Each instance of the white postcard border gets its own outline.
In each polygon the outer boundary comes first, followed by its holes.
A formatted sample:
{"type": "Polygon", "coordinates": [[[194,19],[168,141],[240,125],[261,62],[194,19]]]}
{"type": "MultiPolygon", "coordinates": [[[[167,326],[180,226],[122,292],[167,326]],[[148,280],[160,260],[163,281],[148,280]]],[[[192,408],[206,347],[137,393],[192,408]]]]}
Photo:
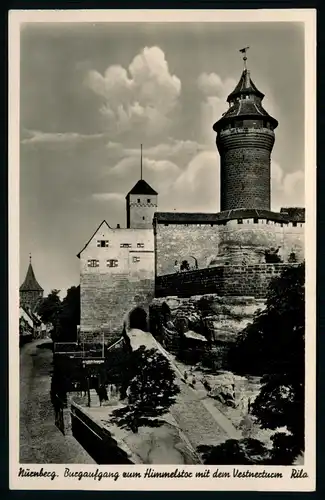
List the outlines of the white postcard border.
{"type": "Polygon", "coordinates": [[[8,174],[9,202],[9,352],[9,435],[10,489],[78,490],[171,490],[276,491],[314,491],[316,468],[316,330],[316,9],[281,9],[261,10],[97,10],[9,11],[9,170],[8,174]],[[19,477],[19,469],[24,465],[19,463],[19,335],[19,325],[19,174],[19,98],[20,29],[22,23],[38,23],[115,22],[241,22],[299,22],[305,24],[305,193],[306,219],[306,406],[306,434],[305,465],[295,468],[307,472],[308,478],[290,479],[292,467],[228,466],[115,466],[28,464],[25,468],[55,472],[59,477],[54,480],[50,478],[33,478],[19,477]],[[185,470],[193,473],[193,477],[185,479],[128,479],[122,477],[123,472],[137,471],[143,474],[147,469],[168,472],[185,470]],[[67,466],[71,471],[106,472],[119,472],[119,479],[67,478],[63,473],[67,466]],[[282,479],[237,478],[232,476],[232,469],[283,473],[282,479]],[[208,470],[213,474],[217,469],[230,472],[232,478],[195,478],[196,471],[208,470]]]}

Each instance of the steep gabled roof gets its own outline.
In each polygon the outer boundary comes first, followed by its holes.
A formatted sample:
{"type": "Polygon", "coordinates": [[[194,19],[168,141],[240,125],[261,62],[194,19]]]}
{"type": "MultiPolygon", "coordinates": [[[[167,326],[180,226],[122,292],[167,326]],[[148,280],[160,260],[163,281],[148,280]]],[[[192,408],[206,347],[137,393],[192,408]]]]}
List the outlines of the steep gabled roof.
{"type": "Polygon", "coordinates": [[[127,196],[131,194],[135,194],[154,195],[158,195],[158,193],[144,180],[142,179],[141,178],[129,192],[127,196]]]}
{"type": "Polygon", "coordinates": [[[20,287],[20,291],[39,291],[40,293],[44,289],[40,286],[35,277],[34,271],[32,265],[30,261],[25,279],[23,283],[20,287]]]}
{"type": "Polygon", "coordinates": [[[111,228],[107,222],[105,221],[107,220],[103,220],[99,226],[97,228],[90,238],[79,253],[77,255],[78,258],[80,258],[81,253],[85,250],[88,245],[95,235],[104,224],[110,229],[112,229],[111,228]]]}

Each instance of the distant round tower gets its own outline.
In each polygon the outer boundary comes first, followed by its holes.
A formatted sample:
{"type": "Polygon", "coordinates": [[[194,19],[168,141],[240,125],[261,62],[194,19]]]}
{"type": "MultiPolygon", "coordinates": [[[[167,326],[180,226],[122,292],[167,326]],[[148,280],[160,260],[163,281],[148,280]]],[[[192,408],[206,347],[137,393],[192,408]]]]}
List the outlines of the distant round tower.
{"type": "Polygon", "coordinates": [[[275,138],[274,130],[279,123],[266,112],[262,106],[264,95],[256,87],[250,77],[250,73],[246,66],[246,48],[241,50],[244,54],[244,68],[239,82],[232,93],[228,97],[229,109],[224,113],[221,119],[214,124],[213,129],[217,134],[216,143],[220,154],[221,172],[221,211],[243,208],[249,208],[270,210],[271,185],[270,160],[275,138]]]}

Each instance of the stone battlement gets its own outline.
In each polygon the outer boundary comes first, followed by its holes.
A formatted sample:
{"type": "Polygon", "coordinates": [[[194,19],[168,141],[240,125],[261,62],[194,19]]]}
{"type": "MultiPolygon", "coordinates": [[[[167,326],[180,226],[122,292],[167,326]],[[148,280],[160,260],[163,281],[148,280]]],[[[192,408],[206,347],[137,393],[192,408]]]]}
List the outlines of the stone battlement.
{"type": "Polygon", "coordinates": [[[220,266],[161,276],[157,277],[155,283],[155,297],[162,297],[172,296],[185,297],[208,294],[217,294],[220,296],[251,296],[257,298],[265,298],[268,286],[272,279],[279,276],[283,270],[290,266],[295,266],[298,264],[257,264],[255,265],[236,265],[220,266]]]}

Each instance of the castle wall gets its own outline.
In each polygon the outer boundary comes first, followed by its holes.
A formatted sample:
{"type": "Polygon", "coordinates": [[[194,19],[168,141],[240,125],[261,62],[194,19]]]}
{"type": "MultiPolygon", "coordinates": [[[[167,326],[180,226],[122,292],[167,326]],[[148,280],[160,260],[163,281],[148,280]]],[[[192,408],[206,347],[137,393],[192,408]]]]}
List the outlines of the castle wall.
{"type": "Polygon", "coordinates": [[[295,252],[298,261],[302,261],[304,257],[304,224],[298,222],[296,226],[292,223],[287,224],[259,219],[256,224],[253,219],[243,219],[241,224],[236,220],[229,220],[226,225],[194,224],[157,224],[155,237],[156,259],[156,272],[157,276],[174,273],[175,260],[180,261],[186,259],[192,266],[195,262],[190,256],[196,257],[200,269],[208,267],[211,257],[215,256],[216,263],[243,264],[257,264],[265,262],[264,250],[281,246],[279,253],[283,261],[287,262],[291,252],[295,252]]]}
{"type": "Polygon", "coordinates": [[[80,334],[81,340],[89,341],[97,335],[100,337],[100,332],[104,332],[105,342],[112,343],[120,337],[123,329],[123,322],[127,313],[137,305],[147,308],[154,295],[154,282],[153,277],[149,278],[143,278],[141,273],[131,275],[119,273],[115,275],[111,275],[107,273],[102,273],[92,274],[86,273],[81,275],[80,279],[81,293],[81,317],[80,334]]]}
{"type": "Polygon", "coordinates": [[[214,267],[157,277],[155,284],[155,297],[175,296],[180,297],[188,297],[209,294],[216,294],[223,297],[228,296],[248,296],[260,299],[265,298],[268,286],[271,280],[275,277],[279,276],[282,272],[289,264],[257,264],[248,266],[238,265],[230,265],[214,267]]]}
{"type": "Polygon", "coordinates": [[[187,259],[191,266],[195,265],[192,256],[197,259],[199,268],[206,267],[209,258],[218,253],[219,237],[219,227],[215,225],[205,224],[200,225],[196,224],[190,224],[186,225],[178,224],[172,224],[166,225],[157,223],[155,239],[156,261],[156,273],[158,276],[174,272],[175,259],[179,262],[187,259]]]}
{"type": "Polygon", "coordinates": [[[80,335],[82,339],[93,337],[98,330],[105,329],[105,341],[113,341],[117,334],[121,334],[125,314],[136,305],[146,305],[153,295],[154,291],[154,243],[153,230],[143,229],[111,229],[104,223],[98,230],[84,250],[80,253],[80,276],[81,310],[80,335]],[[98,246],[99,241],[104,241],[107,246],[98,246]]]}
{"type": "Polygon", "coordinates": [[[274,248],[280,247],[279,254],[283,262],[288,262],[290,253],[294,252],[298,261],[304,260],[304,223],[293,223],[285,224],[264,219],[243,219],[241,224],[236,220],[228,221],[226,226],[219,226],[219,234],[220,238],[219,251],[219,256],[225,256],[225,260],[232,264],[257,264],[265,262],[265,257],[264,250],[274,248]]]}

